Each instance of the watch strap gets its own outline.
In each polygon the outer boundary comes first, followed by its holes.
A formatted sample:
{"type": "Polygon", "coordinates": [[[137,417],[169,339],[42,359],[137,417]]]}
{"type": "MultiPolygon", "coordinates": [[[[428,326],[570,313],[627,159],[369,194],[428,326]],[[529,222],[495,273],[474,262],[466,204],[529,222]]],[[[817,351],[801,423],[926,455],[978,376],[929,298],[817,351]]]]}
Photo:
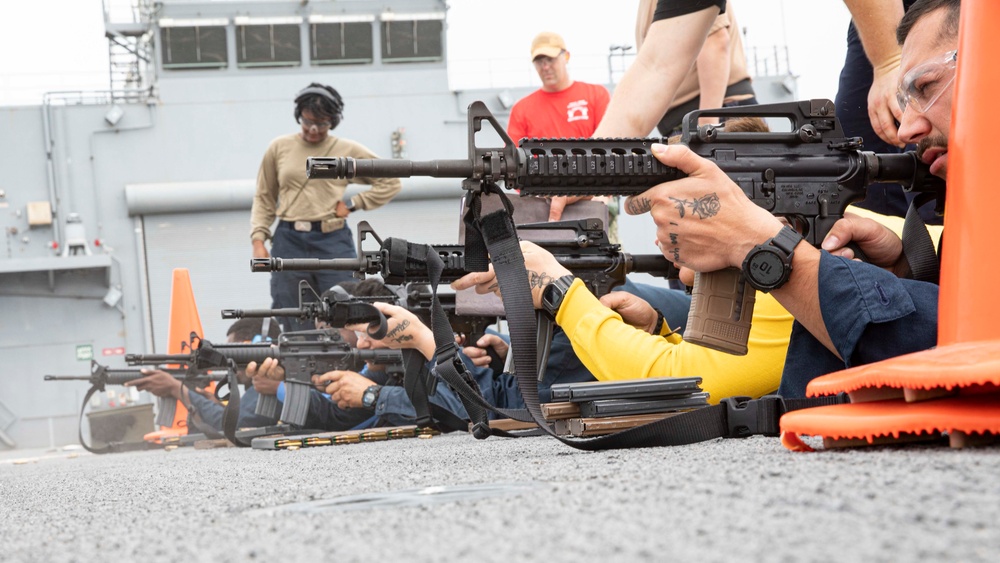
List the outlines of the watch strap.
{"type": "Polygon", "coordinates": [[[555,317],[568,290],[575,279],[574,275],[568,274],[555,280],[544,288],[542,296],[542,303],[543,309],[555,317]]]}
{"type": "Polygon", "coordinates": [[[790,259],[794,252],[794,249],[804,237],[791,227],[786,224],[768,243],[783,251],[790,259]]]}
{"type": "Polygon", "coordinates": [[[764,243],[756,246],[749,252],[744,260],[742,267],[744,279],[755,289],[766,293],[783,286],[789,278],[792,268],[792,259],[795,247],[805,238],[792,227],[785,225],[778,233],[764,243]],[[775,283],[761,284],[755,278],[752,271],[754,262],[765,252],[777,255],[781,261],[783,270],[779,278],[775,283]]]}
{"type": "Polygon", "coordinates": [[[372,385],[366,388],[362,396],[362,401],[363,407],[368,408],[374,407],[378,400],[382,386],[375,384],[377,385],[372,385]],[[371,398],[370,403],[368,400],[369,396],[371,398]]]}

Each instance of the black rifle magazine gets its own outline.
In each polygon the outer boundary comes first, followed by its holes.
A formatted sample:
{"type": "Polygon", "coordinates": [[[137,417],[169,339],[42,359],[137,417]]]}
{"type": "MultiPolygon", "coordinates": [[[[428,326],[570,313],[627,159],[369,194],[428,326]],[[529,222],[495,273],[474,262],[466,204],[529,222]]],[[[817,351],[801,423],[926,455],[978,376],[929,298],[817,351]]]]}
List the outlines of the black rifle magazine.
{"type": "Polygon", "coordinates": [[[661,399],[609,399],[579,402],[581,418],[595,418],[630,415],[675,412],[681,410],[688,410],[708,406],[708,393],[699,393],[686,397],[677,397],[661,399]]]}
{"type": "Polygon", "coordinates": [[[313,432],[321,432],[321,430],[313,430],[305,429],[289,424],[284,424],[280,423],[278,424],[259,427],[245,428],[238,429],[235,434],[237,438],[242,441],[247,442],[255,438],[267,436],[282,436],[292,434],[303,434],[313,432]]]}
{"type": "Polygon", "coordinates": [[[577,402],[610,399],[662,398],[669,396],[680,396],[702,392],[700,385],[703,380],[699,377],[687,378],[652,378],[622,381],[600,382],[601,381],[557,384],[551,386],[551,402],[577,402]]]}

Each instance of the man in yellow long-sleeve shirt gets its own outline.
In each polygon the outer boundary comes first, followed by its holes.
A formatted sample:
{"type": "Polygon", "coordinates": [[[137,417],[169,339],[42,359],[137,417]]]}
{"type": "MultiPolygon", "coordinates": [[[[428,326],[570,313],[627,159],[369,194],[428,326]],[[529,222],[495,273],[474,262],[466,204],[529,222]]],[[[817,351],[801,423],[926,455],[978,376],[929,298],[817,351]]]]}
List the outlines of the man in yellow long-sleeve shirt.
{"type": "MultiPolygon", "coordinates": [[[[658,377],[702,377],[702,389],[710,394],[710,402],[715,403],[726,397],[742,395],[758,397],[778,390],[794,318],[770,295],[758,292],[750,332],[747,356],[735,356],[686,342],[662,323],[662,317],[641,299],[624,292],[613,292],[598,299],[547,251],[530,242],[521,242],[536,309],[548,308],[565,332],[580,360],[598,380],[604,381],[658,377]]],[[[469,274],[452,284],[457,290],[474,286],[480,294],[496,290],[496,278],[491,271],[469,274]]],[[[884,216],[862,209],[850,207],[847,221],[852,220],[851,215],[872,219],[899,234],[902,230],[901,218],[884,216]]],[[[938,241],[942,230],[940,226],[928,226],[932,239],[938,241]]]]}
{"type": "MultiPolygon", "coordinates": [[[[710,402],[715,403],[728,396],[747,395],[757,397],[774,391],[778,388],[793,319],[774,299],[762,294],[758,295],[746,356],[735,356],[685,342],[678,334],[669,331],[655,311],[639,298],[619,292],[598,299],[547,251],[530,242],[521,242],[535,307],[548,309],[569,338],[578,357],[597,379],[603,381],[657,377],[702,377],[702,389],[710,394],[710,402]],[[616,310],[607,307],[602,302],[612,304],[616,310]],[[543,294],[547,290],[547,298],[543,303],[543,294]]],[[[492,271],[468,274],[451,285],[457,289],[474,287],[481,293],[495,290],[495,278],[492,271]]]]}

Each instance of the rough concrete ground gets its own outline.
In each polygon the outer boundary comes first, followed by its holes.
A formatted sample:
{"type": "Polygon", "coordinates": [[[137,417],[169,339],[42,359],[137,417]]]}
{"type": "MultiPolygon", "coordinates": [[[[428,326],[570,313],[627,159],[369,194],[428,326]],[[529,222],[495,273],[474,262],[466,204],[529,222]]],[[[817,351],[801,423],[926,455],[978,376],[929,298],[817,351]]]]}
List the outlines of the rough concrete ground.
{"type": "Polygon", "coordinates": [[[961,450],[917,445],[801,453],[787,452],[774,437],[714,441],[683,447],[589,453],[577,451],[546,437],[477,441],[467,434],[285,451],[265,451],[236,449],[152,451],[104,455],[52,456],[14,465],[10,452],[0,459],[0,560],[5,561],[333,561],[659,561],[679,559],[718,561],[995,561],[1000,555],[1000,447],[961,450]],[[356,495],[391,493],[415,489],[467,494],[459,485],[495,485],[480,496],[456,499],[440,494],[398,495],[374,504],[369,497],[354,498],[335,511],[329,506],[286,505],[356,495]]]}

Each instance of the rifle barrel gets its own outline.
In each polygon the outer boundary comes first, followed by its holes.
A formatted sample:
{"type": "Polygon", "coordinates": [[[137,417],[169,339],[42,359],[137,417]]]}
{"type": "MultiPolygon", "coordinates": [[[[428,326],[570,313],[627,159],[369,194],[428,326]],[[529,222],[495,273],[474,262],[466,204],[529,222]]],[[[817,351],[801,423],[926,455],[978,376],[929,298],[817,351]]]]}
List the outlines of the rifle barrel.
{"type": "Polygon", "coordinates": [[[273,257],[260,259],[251,259],[251,272],[268,272],[301,270],[305,271],[326,270],[357,271],[362,271],[367,267],[364,258],[353,259],[349,258],[327,259],[286,259],[273,257]]]}
{"type": "Polygon", "coordinates": [[[473,164],[467,160],[448,160],[416,161],[392,159],[355,159],[351,157],[312,157],[307,160],[307,177],[314,178],[350,179],[358,177],[381,178],[407,178],[415,176],[425,176],[441,178],[467,178],[473,175],[473,164]]]}
{"type": "Polygon", "coordinates": [[[221,311],[222,319],[229,319],[256,318],[281,317],[298,317],[303,314],[303,310],[298,308],[280,308],[278,309],[225,309],[221,311]]]}

